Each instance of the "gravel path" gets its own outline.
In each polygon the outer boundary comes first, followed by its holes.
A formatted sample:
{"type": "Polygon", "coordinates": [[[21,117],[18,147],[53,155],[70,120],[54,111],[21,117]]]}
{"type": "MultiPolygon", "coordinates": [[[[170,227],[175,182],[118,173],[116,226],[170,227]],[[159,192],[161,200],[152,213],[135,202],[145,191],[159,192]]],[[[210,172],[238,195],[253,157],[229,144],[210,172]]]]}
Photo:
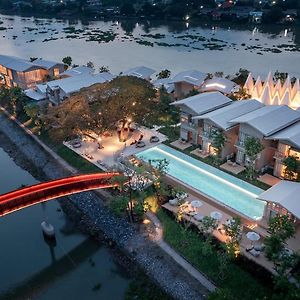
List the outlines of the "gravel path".
{"type": "MultiPolygon", "coordinates": [[[[169,295],[176,299],[184,300],[205,299],[209,292],[206,288],[202,285],[179,265],[154,242],[149,240],[139,233],[126,221],[115,217],[104,204],[98,194],[94,192],[87,192],[69,196],[70,201],[85,215],[99,232],[103,233],[117,245],[133,262],[143,269],[146,274],[169,295]]],[[[19,152],[18,155],[22,155],[34,165],[39,171],[39,180],[54,179],[74,174],[72,170],[64,166],[52,157],[45,150],[41,145],[37,144],[31,136],[27,134],[20,128],[0,113],[0,130],[17,148],[19,152]]]]}

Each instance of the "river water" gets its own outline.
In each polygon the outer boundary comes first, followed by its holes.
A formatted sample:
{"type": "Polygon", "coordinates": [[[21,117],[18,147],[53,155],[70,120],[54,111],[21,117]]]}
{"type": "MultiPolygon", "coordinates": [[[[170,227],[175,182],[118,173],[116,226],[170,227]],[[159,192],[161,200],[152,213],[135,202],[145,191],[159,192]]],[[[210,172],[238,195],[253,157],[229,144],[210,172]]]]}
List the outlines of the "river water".
{"type": "MultiPolygon", "coordinates": [[[[91,240],[74,229],[61,210],[57,201],[51,201],[41,205],[36,205],[16,212],[7,216],[0,218],[0,234],[1,238],[0,251],[1,260],[0,265],[0,299],[81,299],[123,299],[130,280],[125,271],[115,263],[109,249],[91,240]],[[55,226],[57,242],[56,246],[47,244],[43,239],[40,224],[46,218],[55,226]],[[100,284],[100,289],[95,287],[100,284]]],[[[0,148],[0,194],[18,188],[22,185],[29,185],[37,182],[28,172],[17,166],[10,156],[0,148]]]]}
{"type": "Polygon", "coordinates": [[[270,71],[278,70],[291,73],[289,75],[300,77],[300,28],[280,25],[225,25],[221,27],[214,24],[196,24],[180,22],[136,21],[95,21],[89,22],[48,19],[24,18],[17,16],[10,16],[0,15],[1,26],[0,37],[0,54],[14,55],[25,58],[36,57],[59,61],[66,56],[71,56],[75,64],[84,64],[90,60],[98,67],[103,65],[108,66],[113,73],[117,74],[128,68],[139,65],[148,66],[158,71],[165,68],[170,69],[173,73],[188,69],[197,69],[204,72],[211,72],[222,71],[226,74],[233,74],[241,67],[249,69],[256,75],[260,74],[264,76],[270,71]]]}

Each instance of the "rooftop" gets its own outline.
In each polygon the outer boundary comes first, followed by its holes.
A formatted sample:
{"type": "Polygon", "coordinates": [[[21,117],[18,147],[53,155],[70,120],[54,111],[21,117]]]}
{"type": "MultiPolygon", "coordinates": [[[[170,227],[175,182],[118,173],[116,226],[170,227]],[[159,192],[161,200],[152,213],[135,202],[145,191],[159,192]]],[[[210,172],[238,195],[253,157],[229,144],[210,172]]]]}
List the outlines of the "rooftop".
{"type": "Polygon", "coordinates": [[[85,74],[73,77],[66,78],[48,82],[47,86],[52,89],[59,88],[63,90],[66,94],[69,94],[78,91],[82,88],[90,86],[97,83],[103,83],[109,81],[113,79],[113,75],[109,73],[99,73],[95,75],[89,74],[85,74]]]}
{"type": "Polygon", "coordinates": [[[299,111],[296,111],[286,106],[273,105],[275,106],[265,106],[249,113],[245,114],[230,121],[233,124],[239,123],[243,123],[247,124],[257,130],[262,134],[267,137],[287,127],[300,120],[300,115],[299,111]]]}
{"type": "Polygon", "coordinates": [[[201,86],[207,76],[207,74],[196,70],[188,70],[179,73],[174,77],[173,77],[172,81],[173,83],[184,82],[197,86],[201,86]]]}
{"type": "Polygon", "coordinates": [[[122,73],[123,76],[134,76],[139,78],[146,79],[151,76],[151,75],[155,73],[155,70],[152,69],[144,66],[139,66],[127,70],[122,73]]]}
{"type": "Polygon", "coordinates": [[[264,106],[263,104],[256,100],[243,100],[239,101],[236,101],[231,103],[231,104],[208,113],[200,116],[194,117],[194,119],[207,119],[211,121],[217,125],[219,127],[224,130],[226,130],[232,127],[234,125],[229,121],[232,120],[232,119],[243,115],[256,110],[264,106]]]}
{"type": "Polygon", "coordinates": [[[298,182],[285,181],[283,180],[266,191],[259,195],[258,199],[279,204],[280,205],[285,208],[296,217],[300,220],[300,208],[299,201],[300,187],[300,183],[298,182]]]}
{"type": "Polygon", "coordinates": [[[209,79],[205,81],[201,88],[201,91],[219,91],[223,93],[228,94],[232,93],[235,89],[239,87],[236,83],[228,79],[219,77],[214,77],[211,79],[209,79]]]}
{"type": "Polygon", "coordinates": [[[279,140],[284,142],[294,147],[299,148],[300,148],[300,122],[298,122],[274,134],[269,137],[270,139],[279,140]]]}
{"type": "Polygon", "coordinates": [[[80,66],[70,69],[67,70],[60,75],[65,76],[70,76],[70,77],[83,75],[84,74],[90,74],[94,73],[94,70],[92,68],[85,66],[80,66]]]}
{"type": "Polygon", "coordinates": [[[32,62],[29,61],[24,59],[12,56],[2,55],[0,55],[0,65],[13,70],[21,72],[27,71],[31,69],[41,68],[46,69],[48,69],[60,63],[39,59],[32,62]]]}
{"type": "Polygon", "coordinates": [[[195,113],[195,115],[202,115],[206,113],[210,112],[214,110],[225,106],[231,103],[233,101],[219,92],[209,92],[207,93],[201,93],[194,96],[189,97],[172,103],[172,105],[184,106],[187,107],[195,113]]]}

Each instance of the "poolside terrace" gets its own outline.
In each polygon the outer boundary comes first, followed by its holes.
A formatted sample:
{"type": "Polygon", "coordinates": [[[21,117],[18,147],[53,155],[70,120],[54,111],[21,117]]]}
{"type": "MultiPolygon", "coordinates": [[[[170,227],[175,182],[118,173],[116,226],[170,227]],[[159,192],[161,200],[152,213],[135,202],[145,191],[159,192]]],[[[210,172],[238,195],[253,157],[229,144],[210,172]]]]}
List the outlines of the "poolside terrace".
{"type": "Polygon", "coordinates": [[[119,163],[120,159],[131,156],[139,152],[150,148],[165,141],[166,140],[166,136],[152,129],[144,127],[139,127],[138,129],[134,130],[132,134],[129,139],[125,142],[120,142],[117,133],[110,135],[102,135],[100,143],[101,147],[99,147],[99,140],[87,139],[83,140],[79,142],[80,147],[74,147],[73,141],[68,142],[64,142],[64,145],[96,166],[103,170],[113,168],[119,163]],[[135,141],[139,140],[141,136],[144,143],[144,147],[137,147],[135,141]],[[150,138],[153,136],[158,137],[159,141],[157,142],[150,142],[150,138]]]}

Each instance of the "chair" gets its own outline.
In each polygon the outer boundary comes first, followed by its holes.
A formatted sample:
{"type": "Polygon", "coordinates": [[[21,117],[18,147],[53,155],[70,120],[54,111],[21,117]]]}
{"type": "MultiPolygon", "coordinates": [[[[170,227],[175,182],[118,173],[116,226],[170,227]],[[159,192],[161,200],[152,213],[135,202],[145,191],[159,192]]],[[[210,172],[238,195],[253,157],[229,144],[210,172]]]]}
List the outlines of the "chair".
{"type": "Polygon", "coordinates": [[[252,256],[257,257],[260,255],[260,251],[258,251],[254,249],[250,250],[249,252],[252,256]]]}
{"type": "Polygon", "coordinates": [[[173,206],[177,206],[179,203],[178,199],[176,198],[169,200],[169,204],[173,206]]]}
{"type": "Polygon", "coordinates": [[[202,221],[204,217],[202,214],[198,213],[193,216],[196,221],[202,221]]]}

